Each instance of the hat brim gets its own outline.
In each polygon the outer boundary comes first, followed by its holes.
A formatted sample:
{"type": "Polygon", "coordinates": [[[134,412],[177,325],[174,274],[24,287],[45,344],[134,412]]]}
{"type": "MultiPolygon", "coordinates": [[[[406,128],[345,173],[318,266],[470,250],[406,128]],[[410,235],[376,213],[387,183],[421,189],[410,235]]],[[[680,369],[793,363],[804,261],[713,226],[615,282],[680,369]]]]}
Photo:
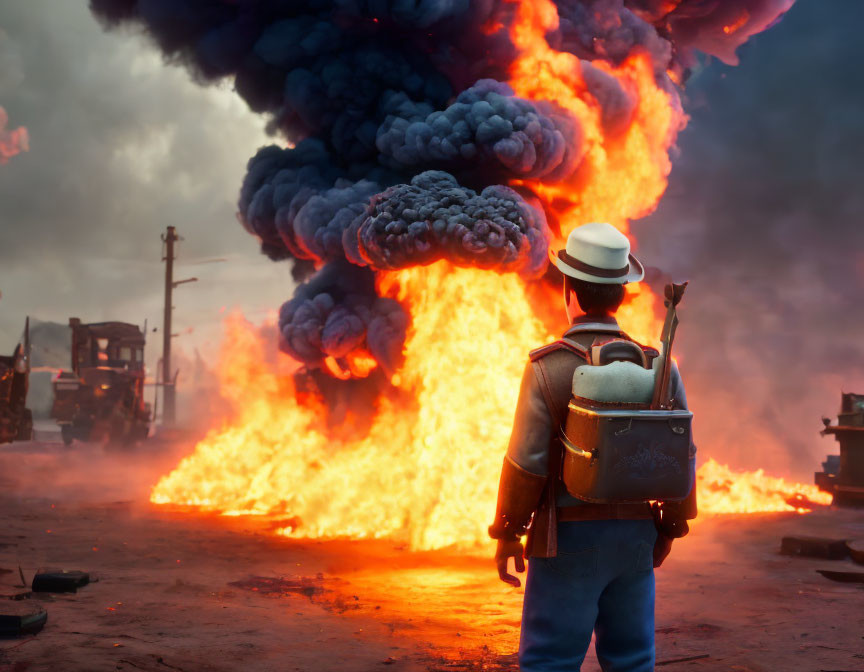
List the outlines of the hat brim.
{"type": "Polygon", "coordinates": [[[634,255],[630,254],[628,258],[629,264],[629,270],[627,274],[617,277],[604,277],[591,274],[568,265],[564,260],[560,259],[556,252],[550,249],[549,252],[549,259],[561,272],[567,276],[599,284],[625,284],[639,282],[644,278],[644,268],[641,263],[634,255]]]}

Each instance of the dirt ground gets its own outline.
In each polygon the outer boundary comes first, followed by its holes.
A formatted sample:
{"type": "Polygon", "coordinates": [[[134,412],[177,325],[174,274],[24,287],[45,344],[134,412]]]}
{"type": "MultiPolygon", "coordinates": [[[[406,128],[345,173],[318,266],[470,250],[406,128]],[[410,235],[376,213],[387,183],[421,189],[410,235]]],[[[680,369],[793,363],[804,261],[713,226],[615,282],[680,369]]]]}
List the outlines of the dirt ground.
{"type": "MultiPolygon", "coordinates": [[[[499,583],[489,558],[446,552],[414,553],[386,542],[296,540],[272,536],[265,520],[218,517],[169,511],[146,503],[149,487],[176,462],[185,449],[156,441],[132,453],[106,452],[98,446],[40,441],[0,446],[0,595],[16,592],[19,565],[29,583],[38,568],[81,569],[99,579],[75,594],[33,596],[48,610],[48,623],[39,635],[19,640],[0,640],[0,672],[100,672],[104,670],[210,672],[421,670],[514,670],[522,592],[499,583]]],[[[744,672],[864,671],[864,584],[832,583],[814,571],[819,568],[864,570],[848,561],[821,561],[779,556],[780,538],[789,533],[864,539],[864,512],[823,510],[806,515],[786,514],[705,517],[657,572],[657,667],[670,670],[732,670],[744,672]]],[[[583,667],[586,672],[600,670],[592,651],[583,667]]]]}

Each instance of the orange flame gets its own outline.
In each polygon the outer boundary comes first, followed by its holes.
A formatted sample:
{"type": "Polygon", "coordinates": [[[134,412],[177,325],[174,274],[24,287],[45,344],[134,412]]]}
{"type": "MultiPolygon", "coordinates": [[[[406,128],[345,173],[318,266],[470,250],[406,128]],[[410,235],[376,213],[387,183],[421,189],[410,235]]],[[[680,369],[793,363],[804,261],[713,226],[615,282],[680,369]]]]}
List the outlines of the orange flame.
{"type": "MultiPolygon", "coordinates": [[[[223,395],[234,402],[236,417],[219,429],[212,430],[180,464],[154,487],[150,501],[191,506],[230,515],[273,515],[291,518],[277,533],[309,537],[394,538],[420,550],[454,545],[466,549],[487,541],[486,526],[493,515],[498,473],[510,431],[527,345],[552,339],[534,315],[521,281],[514,275],[499,275],[472,269],[455,269],[443,263],[389,274],[384,283],[394,295],[410,300],[415,322],[407,340],[405,364],[395,378],[399,388],[417,399],[409,408],[389,398],[382,399],[373,425],[367,436],[353,440],[335,439],[323,429],[317,409],[297,402],[288,377],[265,364],[267,349],[254,328],[236,313],[227,318],[221,365],[223,395]]],[[[699,470],[698,485],[702,513],[807,510],[809,502],[826,505],[830,498],[813,487],[793,484],[755,472],[735,472],[710,460],[699,470]]]]}
{"type": "MultiPolygon", "coordinates": [[[[538,315],[549,316],[560,296],[540,285],[528,286],[516,275],[438,264],[379,275],[379,292],[400,301],[412,315],[401,369],[392,376],[395,393],[379,398],[371,428],[361,437],[326,429],[314,398],[298,397],[288,378],[267,365],[264,347],[252,328],[239,315],[229,317],[221,367],[223,396],[235,402],[236,417],[210,433],[178,467],[159,481],[151,495],[152,502],[194,506],[227,514],[267,514],[286,518],[278,533],[312,537],[387,537],[408,542],[412,548],[471,547],[487,541],[486,528],[494,512],[497,482],[528,351],[557,337],[538,315]]],[[[535,192],[558,227],[559,243],[575,225],[606,220],[626,232],[629,220],[651,212],[665,189],[670,166],[668,151],[686,120],[676,98],[659,85],[648,54],[635,53],[616,67],[600,61],[590,63],[616,79],[635,103],[629,125],[610,134],[603,127],[602,110],[583,80],[583,64],[575,55],[554,51],[544,37],[558,22],[557,10],[550,0],[519,1],[511,34],[519,54],[509,75],[517,96],[556,103],[579,121],[582,139],[582,159],[574,175],[554,184],[529,179],[512,183],[535,192]]],[[[710,460],[698,473],[702,512],[800,510],[826,499],[814,489],[769,478],[760,472],[734,473],[710,460]]],[[[619,322],[636,340],[656,344],[659,302],[647,286],[628,286],[628,299],[619,312],[619,322]]],[[[376,363],[364,353],[325,364],[337,377],[367,376],[376,363]]]]}
{"type": "Polygon", "coordinates": [[[152,502],[191,505],[230,514],[286,514],[298,518],[291,530],[303,536],[395,537],[421,549],[473,544],[484,539],[493,511],[498,474],[509,434],[527,347],[553,339],[533,313],[523,282],[515,274],[501,275],[475,269],[457,269],[443,263],[385,275],[381,288],[410,304],[414,322],[405,346],[405,363],[393,382],[416,401],[409,405],[383,397],[372,427],[365,438],[340,441],[326,435],[316,411],[301,405],[275,372],[264,366],[265,348],[249,326],[236,315],[229,318],[222,364],[228,394],[237,398],[237,417],[225,427],[210,432],[190,456],[154,487],[152,502]]]}
{"type": "Polygon", "coordinates": [[[603,61],[594,61],[590,64],[614,77],[635,103],[631,123],[622,134],[608,134],[603,129],[601,105],[588,91],[582,75],[582,62],[573,54],[555,51],[546,40],[547,32],[556,29],[558,22],[557,8],[550,0],[519,2],[516,21],[510,33],[520,53],[511,70],[509,82],[518,96],[535,100],[546,100],[556,103],[578,120],[582,132],[584,153],[579,169],[567,181],[551,184],[530,180],[521,181],[541,197],[548,211],[555,211],[560,220],[563,238],[575,226],[594,221],[608,221],[626,232],[628,220],[646,215],[653,211],[666,187],[671,166],[668,151],[686,120],[677,100],[658,85],[649,54],[634,53],[616,68],[603,61]]]}
{"type": "Polygon", "coordinates": [[[750,19],[750,13],[743,9],[742,12],[737,19],[729,24],[723,26],[723,32],[728,35],[736,32],[746,25],[750,19]]]}
{"type": "Polygon", "coordinates": [[[832,496],[820,490],[815,486],[787,482],[782,478],[768,476],[760,469],[754,472],[735,471],[710,459],[699,468],[697,479],[699,510],[710,513],[747,513],[781,511],[809,512],[813,505],[831,505],[832,496]]]}

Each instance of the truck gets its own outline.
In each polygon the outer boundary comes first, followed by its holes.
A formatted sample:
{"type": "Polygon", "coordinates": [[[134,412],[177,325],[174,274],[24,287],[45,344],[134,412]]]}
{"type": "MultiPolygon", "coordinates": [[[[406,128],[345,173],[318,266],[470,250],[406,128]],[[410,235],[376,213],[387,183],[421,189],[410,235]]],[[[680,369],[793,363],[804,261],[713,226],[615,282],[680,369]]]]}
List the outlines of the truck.
{"type": "Polygon", "coordinates": [[[144,358],[145,334],[137,325],[115,321],[84,324],[79,318],[70,318],[69,323],[71,334],[71,370],[60,372],[53,382],[54,392],[52,416],[60,427],[63,442],[68,446],[75,440],[128,445],[147,438],[151,419],[151,408],[144,398],[145,373],[144,358]]]}
{"type": "Polygon", "coordinates": [[[27,441],[32,438],[33,430],[32,412],[26,407],[30,370],[29,317],[25,322],[24,343],[19,343],[11,356],[0,356],[0,443],[10,443],[14,441],[27,441]]]}

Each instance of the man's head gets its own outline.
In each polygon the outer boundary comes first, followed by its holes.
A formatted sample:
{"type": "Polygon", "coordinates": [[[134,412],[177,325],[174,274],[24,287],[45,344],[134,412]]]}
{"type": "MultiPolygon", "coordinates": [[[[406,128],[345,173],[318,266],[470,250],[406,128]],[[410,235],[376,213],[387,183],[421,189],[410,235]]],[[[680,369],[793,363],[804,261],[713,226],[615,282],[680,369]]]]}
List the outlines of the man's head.
{"type": "Polygon", "coordinates": [[[639,282],[645,274],[641,264],[630,252],[630,243],[626,236],[608,223],[591,223],[573,229],[568,237],[565,249],[554,252],[550,249],[550,260],[565,276],[565,299],[568,315],[572,321],[578,313],[576,306],[589,315],[605,316],[613,314],[619,307],[625,295],[624,285],[630,282],[639,282]]]}
{"type": "Polygon", "coordinates": [[[602,284],[590,282],[571,277],[564,276],[564,297],[567,308],[567,314],[571,321],[577,316],[579,308],[586,315],[609,316],[615,313],[623,301],[625,294],[624,284],[602,284]]]}

